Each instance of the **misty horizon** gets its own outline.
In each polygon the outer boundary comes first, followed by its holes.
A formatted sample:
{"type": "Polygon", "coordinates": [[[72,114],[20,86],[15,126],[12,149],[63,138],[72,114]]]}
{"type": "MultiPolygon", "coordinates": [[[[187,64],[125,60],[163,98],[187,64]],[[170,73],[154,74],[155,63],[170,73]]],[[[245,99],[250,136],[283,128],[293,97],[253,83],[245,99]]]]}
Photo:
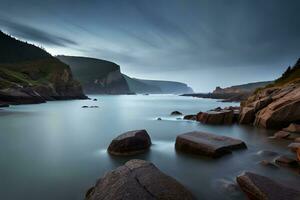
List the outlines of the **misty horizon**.
{"type": "Polygon", "coordinates": [[[217,86],[224,87],[252,82],[273,80],[279,77],[288,66],[294,64],[300,55],[299,46],[300,42],[299,29],[299,8],[300,4],[297,0],[286,3],[279,1],[222,1],[215,3],[208,1],[169,1],[150,3],[146,1],[131,1],[127,2],[119,1],[60,1],[52,0],[43,2],[35,0],[21,2],[14,0],[1,0],[0,17],[0,29],[18,38],[43,47],[53,55],[65,55],[90,57],[112,61],[121,66],[122,72],[130,76],[146,79],[169,80],[183,82],[190,86],[197,92],[210,92],[217,86]]]}

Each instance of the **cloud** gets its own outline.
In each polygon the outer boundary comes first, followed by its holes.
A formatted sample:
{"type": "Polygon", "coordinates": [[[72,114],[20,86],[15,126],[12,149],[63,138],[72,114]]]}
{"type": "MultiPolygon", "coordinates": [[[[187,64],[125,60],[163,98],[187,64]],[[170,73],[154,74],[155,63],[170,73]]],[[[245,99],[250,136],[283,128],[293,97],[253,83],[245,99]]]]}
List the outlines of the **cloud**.
{"type": "Polygon", "coordinates": [[[65,47],[71,45],[77,45],[77,44],[74,40],[69,39],[49,33],[46,32],[33,27],[9,20],[1,18],[0,19],[0,27],[2,27],[6,28],[11,35],[27,40],[29,40],[37,42],[43,44],[45,44],[57,46],[61,46],[65,47]]]}

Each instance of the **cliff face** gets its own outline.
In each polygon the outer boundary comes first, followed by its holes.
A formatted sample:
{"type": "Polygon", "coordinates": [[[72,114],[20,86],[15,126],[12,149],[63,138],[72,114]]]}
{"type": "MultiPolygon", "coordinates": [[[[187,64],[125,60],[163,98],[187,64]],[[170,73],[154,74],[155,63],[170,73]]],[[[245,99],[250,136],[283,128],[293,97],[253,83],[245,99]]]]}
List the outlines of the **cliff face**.
{"type": "Polygon", "coordinates": [[[120,67],[116,64],[112,62],[107,61],[98,59],[84,57],[64,56],[57,56],[58,59],[70,66],[76,79],[80,81],[83,86],[85,93],[92,94],[127,94],[131,92],[127,83],[120,71],[120,67]]]}
{"type": "Polygon", "coordinates": [[[137,79],[135,79],[123,74],[123,75],[127,82],[129,86],[130,91],[134,92],[135,93],[145,94],[146,93],[158,94],[162,93],[161,89],[159,87],[147,84],[137,79]]]}
{"type": "Polygon", "coordinates": [[[269,85],[264,88],[258,90],[249,97],[246,101],[241,103],[240,123],[245,124],[254,124],[255,126],[274,129],[286,127],[291,123],[295,123],[300,122],[300,58],[297,63],[291,68],[284,73],[283,76],[278,79],[273,83],[269,85]]]}
{"type": "Polygon", "coordinates": [[[49,100],[74,99],[81,99],[86,97],[83,93],[80,83],[74,80],[70,69],[67,65],[61,62],[57,59],[53,57],[45,51],[33,45],[28,44],[15,39],[1,32],[0,33],[0,103],[18,104],[29,103],[40,103],[49,100]]]}
{"type": "MultiPolygon", "coordinates": [[[[159,88],[160,92],[159,90],[157,93],[168,94],[178,94],[189,93],[193,93],[193,89],[186,84],[184,83],[172,81],[151,80],[137,79],[133,79],[135,80],[145,84],[149,86],[151,86],[155,88],[159,88]]],[[[157,92],[150,92],[152,93],[156,93],[157,92]]]]}

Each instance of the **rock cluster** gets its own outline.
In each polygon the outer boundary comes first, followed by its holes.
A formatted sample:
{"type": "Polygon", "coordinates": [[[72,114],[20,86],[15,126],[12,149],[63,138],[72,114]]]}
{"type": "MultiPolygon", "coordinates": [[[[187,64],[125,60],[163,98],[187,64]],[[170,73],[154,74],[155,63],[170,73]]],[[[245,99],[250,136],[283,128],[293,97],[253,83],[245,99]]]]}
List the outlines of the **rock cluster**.
{"type": "MultiPolygon", "coordinates": [[[[249,97],[247,101],[242,103],[242,104],[239,122],[242,124],[253,124],[258,127],[269,128],[283,128],[295,122],[300,121],[300,83],[294,83],[289,85],[266,88],[253,95],[249,97]]],[[[298,129],[294,127],[288,128],[291,129],[298,129]]]]}

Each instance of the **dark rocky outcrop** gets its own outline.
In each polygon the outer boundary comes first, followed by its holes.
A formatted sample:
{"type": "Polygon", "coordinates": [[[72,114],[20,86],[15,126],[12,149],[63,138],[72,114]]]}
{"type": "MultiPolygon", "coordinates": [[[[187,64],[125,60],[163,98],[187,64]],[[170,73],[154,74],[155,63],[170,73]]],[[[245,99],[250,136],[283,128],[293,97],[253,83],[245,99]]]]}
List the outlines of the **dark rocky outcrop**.
{"type": "Polygon", "coordinates": [[[197,120],[197,115],[191,115],[193,114],[189,115],[185,115],[183,119],[188,120],[197,120]]]}
{"type": "Polygon", "coordinates": [[[86,97],[83,93],[80,83],[73,79],[72,72],[68,66],[52,56],[44,50],[35,46],[15,39],[1,32],[0,33],[0,48],[1,52],[0,59],[0,104],[14,104],[37,103],[42,103],[48,100],[80,99],[85,99],[86,97]]]}
{"type": "Polygon", "coordinates": [[[151,145],[151,140],[146,130],[134,130],[136,131],[131,131],[124,133],[113,139],[108,148],[108,152],[113,155],[122,155],[124,156],[137,154],[145,151],[148,150],[151,145]]]}
{"type": "Polygon", "coordinates": [[[178,182],[174,179],[165,174],[159,170],[156,166],[149,162],[141,160],[131,160],[124,164],[126,165],[121,166],[114,170],[105,174],[96,184],[95,186],[88,190],[86,196],[86,200],[191,200],[195,199],[191,193],[178,182]]]}
{"type": "Polygon", "coordinates": [[[207,133],[195,131],[196,132],[190,132],[177,136],[176,141],[175,147],[176,149],[184,152],[202,155],[217,158],[215,157],[220,157],[226,154],[231,153],[232,150],[241,149],[247,148],[245,143],[243,141],[229,137],[223,136],[207,133]]]}
{"type": "Polygon", "coordinates": [[[173,111],[173,113],[172,111],[170,115],[182,115],[182,113],[178,111],[173,111]]]}
{"type": "Polygon", "coordinates": [[[243,192],[247,195],[250,200],[298,200],[300,196],[300,191],[290,188],[285,185],[280,184],[274,181],[267,177],[256,174],[249,172],[245,172],[245,173],[237,177],[237,181],[241,188],[243,192]]]}

